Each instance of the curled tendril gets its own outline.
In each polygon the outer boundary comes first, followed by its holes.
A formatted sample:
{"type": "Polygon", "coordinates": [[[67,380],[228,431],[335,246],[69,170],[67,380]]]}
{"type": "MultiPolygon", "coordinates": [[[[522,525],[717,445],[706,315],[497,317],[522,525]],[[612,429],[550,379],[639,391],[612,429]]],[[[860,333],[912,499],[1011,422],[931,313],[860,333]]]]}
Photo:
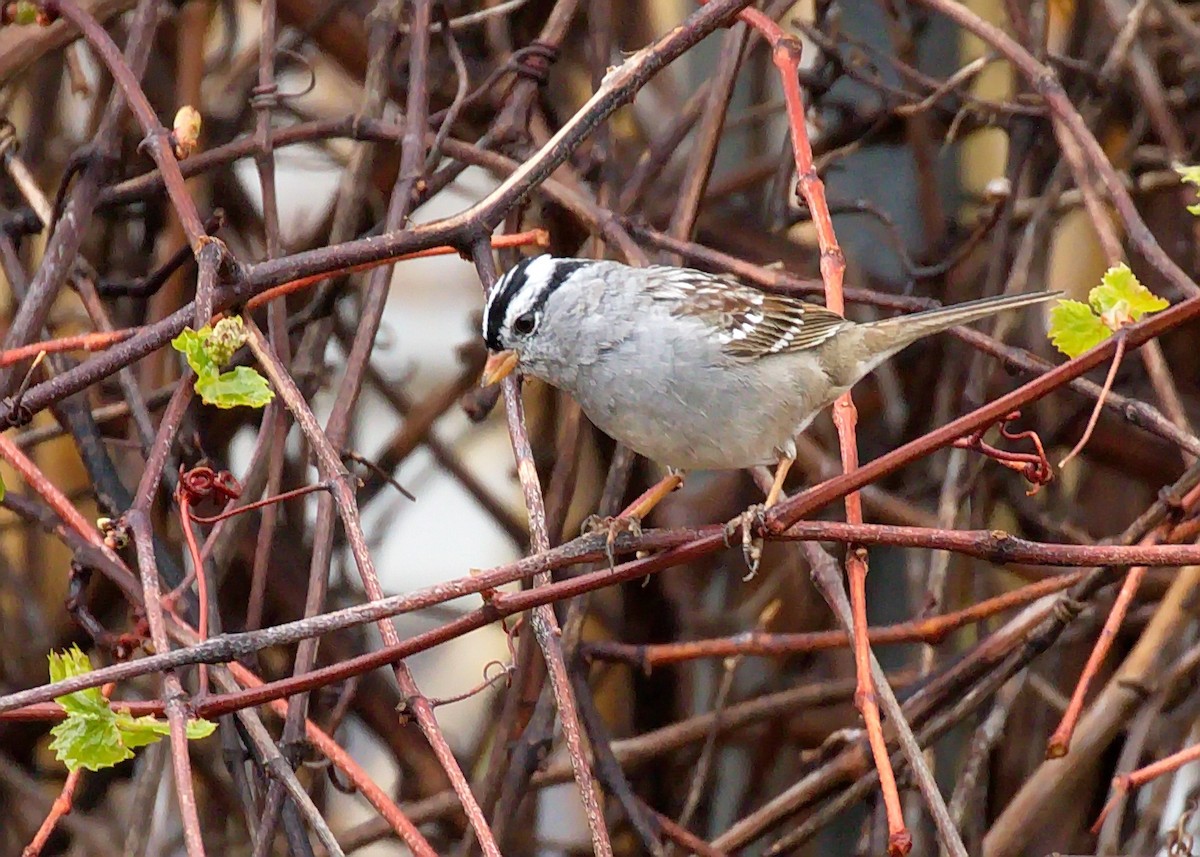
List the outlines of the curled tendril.
{"type": "Polygon", "coordinates": [[[531,80],[540,85],[547,83],[549,70],[558,57],[559,49],[554,45],[535,40],[526,46],[513,52],[509,59],[508,64],[516,74],[531,80]]]}
{"type": "Polygon", "coordinates": [[[514,669],[513,664],[505,664],[498,660],[493,660],[485,664],[483,672],[485,681],[489,683],[494,683],[500,680],[504,681],[506,687],[511,687],[511,680],[514,669]],[[494,667],[500,671],[489,676],[489,672],[494,667]]]}
{"type": "Polygon", "coordinates": [[[1172,857],[1192,857],[1194,844],[1194,837],[1190,832],[1192,819],[1198,808],[1196,797],[1192,797],[1187,802],[1183,811],[1180,815],[1175,826],[1166,836],[1167,853],[1172,857]]]}
{"type": "MultiPolygon", "coordinates": [[[[507,60],[487,76],[480,85],[462,99],[458,104],[459,110],[477,101],[493,88],[501,79],[509,74],[531,80],[541,87],[547,82],[550,68],[558,58],[560,52],[556,46],[541,42],[535,41],[524,47],[514,50],[507,60]]],[[[448,113],[443,113],[440,118],[444,121],[448,113]]]]}
{"type": "MultiPolygon", "coordinates": [[[[453,696],[442,698],[429,698],[428,703],[432,708],[465,700],[478,694],[501,681],[504,681],[506,687],[511,687],[511,678],[516,668],[511,664],[505,664],[497,660],[493,660],[484,665],[483,678],[479,684],[464,692],[453,696]],[[499,667],[499,671],[489,676],[489,670],[499,667]]],[[[402,711],[398,705],[398,710],[403,714],[409,713],[407,704],[402,711]]]]}
{"type": "Polygon", "coordinates": [[[500,623],[505,632],[505,640],[509,653],[511,662],[515,664],[517,660],[516,639],[524,623],[524,619],[518,615],[514,622],[512,628],[509,628],[507,620],[501,617],[500,623]]]}
{"type": "Polygon", "coordinates": [[[23,398],[32,383],[36,371],[48,353],[42,349],[35,357],[14,394],[0,400],[0,422],[4,427],[15,428],[23,426],[32,421],[34,415],[32,410],[23,402],[23,398]]]}
{"type": "Polygon", "coordinates": [[[3,407],[3,423],[6,428],[19,428],[28,424],[32,421],[34,415],[29,407],[14,397],[6,397],[0,400],[0,407],[3,407]]]}
{"type": "Polygon", "coordinates": [[[250,105],[255,109],[271,109],[279,107],[283,102],[303,97],[311,93],[317,86],[317,77],[315,69],[309,59],[299,52],[285,48],[277,49],[277,55],[285,56],[293,61],[307,73],[309,79],[305,86],[295,92],[280,92],[278,85],[274,83],[255,86],[251,91],[250,105]]]}
{"type": "Polygon", "coordinates": [[[222,502],[238,499],[243,491],[238,481],[227,471],[215,471],[209,467],[201,465],[185,471],[181,467],[179,487],[180,492],[186,494],[189,504],[194,505],[207,498],[217,499],[222,502]]]}
{"type": "Polygon", "coordinates": [[[331,764],[327,764],[325,768],[328,780],[331,786],[342,794],[353,795],[358,792],[358,788],[348,776],[344,774],[336,765],[331,764]]]}
{"type": "Polygon", "coordinates": [[[1034,430],[1014,431],[1009,428],[1009,424],[1020,417],[1020,411],[1013,411],[998,421],[1000,434],[1008,441],[1029,441],[1034,447],[1035,452],[1014,452],[1000,449],[984,441],[983,436],[992,426],[984,427],[954,442],[955,447],[976,451],[1021,474],[1032,485],[1026,494],[1032,496],[1053,479],[1053,470],[1046,456],[1041,439],[1034,430]]]}

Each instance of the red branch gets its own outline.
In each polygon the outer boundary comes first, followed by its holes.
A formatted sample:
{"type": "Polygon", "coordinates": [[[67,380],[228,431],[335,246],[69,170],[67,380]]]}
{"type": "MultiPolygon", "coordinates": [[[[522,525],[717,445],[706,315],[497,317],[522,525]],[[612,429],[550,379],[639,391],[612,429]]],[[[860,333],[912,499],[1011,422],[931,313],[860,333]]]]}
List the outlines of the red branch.
{"type": "MultiPolygon", "coordinates": [[[[843,280],[845,261],[836,237],[822,182],[814,167],[812,150],[807,133],[806,114],[799,78],[802,44],[773,20],[755,9],[746,9],[739,13],[739,18],[762,34],[768,42],[782,85],[797,175],[798,190],[806,202],[815,228],[820,250],[820,268],[825,288],[826,306],[832,311],[844,314],[843,280]]],[[[891,764],[871,675],[871,657],[867,631],[865,588],[868,569],[865,551],[852,546],[847,553],[846,565],[853,615],[854,650],[857,681],[855,700],[863,716],[880,781],[889,826],[889,853],[903,856],[911,849],[912,839],[907,830],[891,764]]],[[[856,431],[857,412],[851,395],[848,391],[835,402],[832,415],[838,432],[843,471],[850,473],[859,467],[856,431]]],[[[857,491],[851,491],[844,497],[847,523],[856,524],[863,522],[861,499],[857,491]]]]}

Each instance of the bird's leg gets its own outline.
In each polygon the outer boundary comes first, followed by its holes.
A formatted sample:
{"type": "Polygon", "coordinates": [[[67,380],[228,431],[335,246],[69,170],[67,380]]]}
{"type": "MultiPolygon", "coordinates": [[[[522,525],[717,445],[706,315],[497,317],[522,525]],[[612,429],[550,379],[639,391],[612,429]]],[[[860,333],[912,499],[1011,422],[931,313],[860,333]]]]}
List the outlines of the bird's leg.
{"type": "Polygon", "coordinates": [[[644,492],[617,517],[642,519],[671,493],[683,485],[684,479],[682,472],[674,469],[669,469],[668,474],[644,492]]]}
{"type": "Polygon", "coordinates": [[[668,474],[644,492],[618,515],[614,517],[589,516],[583,523],[582,535],[590,535],[600,533],[606,533],[606,553],[610,567],[615,565],[614,546],[617,536],[624,530],[637,536],[641,535],[641,520],[667,496],[684,484],[684,479],[681,471],[669,467],[668,474]]]}
{"type": "Polygon", "coordinates": [[[764,502],[750,507],[726,527],[726,545],[735,531],[741,531],[743,556],[749,571],[743,580],[748,581],[756,575],[760,564],[763,547],[763,540],[754,536],[754,527],[765,527],[765,513],[778,502],[782,495],[784,482],[795,460],[793,456],[783,456],[778,462],[772,485],[764,502]]]}
{"type": "Polygon", "coordinates": [[[785,457],[780,459],[776,469],[774,480],[770,490],[767,495],[763,508],[764,511],[774,506],[778,501],[782,493],[785,480],[789,472],[795,461],[794,457],[785,457]]]}

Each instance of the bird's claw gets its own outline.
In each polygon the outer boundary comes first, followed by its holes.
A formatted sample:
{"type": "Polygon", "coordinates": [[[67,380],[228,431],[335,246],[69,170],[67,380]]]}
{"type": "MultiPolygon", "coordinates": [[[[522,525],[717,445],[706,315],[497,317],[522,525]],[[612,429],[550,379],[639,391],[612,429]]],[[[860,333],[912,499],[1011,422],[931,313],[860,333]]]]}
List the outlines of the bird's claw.
{"type": "Polygon", "coordinates": [[[606,536],[605,554],[610,568],[615,567],[615,543],[618,536],[623,532],[627,532],[636,537],[640,537],[642,533],[641,521],[637,517],[629,516],[607,516],[591,515],[582,523],[581,532],[583,536],[602,534],[606,536]]]}
{"type": "Polygon", "coordinates": [[[742,578],[745,582],[755,578],[759,568],[763,547],[763,539],[754,535],[756,528],[762,529],[766,523],[766,507],[763,503],[751,506],[725,526],[724,537],[726,547],[730,547],[731,538],[740,531],[743,556],[749,572],[742,578]]]}

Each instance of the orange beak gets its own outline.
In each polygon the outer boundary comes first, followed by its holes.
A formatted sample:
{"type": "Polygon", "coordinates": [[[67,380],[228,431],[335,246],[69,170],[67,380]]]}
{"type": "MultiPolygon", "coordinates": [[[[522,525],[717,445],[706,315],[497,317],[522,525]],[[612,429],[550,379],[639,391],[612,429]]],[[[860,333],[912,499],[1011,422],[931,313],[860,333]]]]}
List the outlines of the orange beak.
{"type": "Polygon", "coordinates": [[[480,381],[481,386],[489,386],[502,380],[515,370],[519,361],[518,355],[512,349],[489,354],[480,381]]]}

